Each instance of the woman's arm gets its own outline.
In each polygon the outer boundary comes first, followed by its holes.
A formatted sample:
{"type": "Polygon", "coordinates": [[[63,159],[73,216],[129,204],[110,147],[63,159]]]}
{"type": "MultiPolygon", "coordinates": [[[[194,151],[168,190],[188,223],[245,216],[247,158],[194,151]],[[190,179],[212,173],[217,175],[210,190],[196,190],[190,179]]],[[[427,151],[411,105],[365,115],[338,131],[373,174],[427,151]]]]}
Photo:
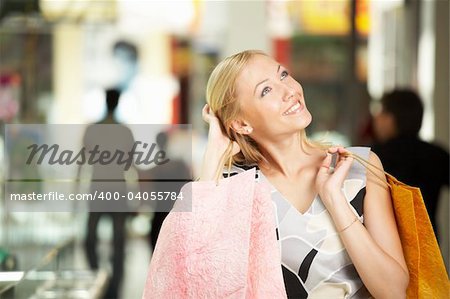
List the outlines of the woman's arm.
{"type": "MultiPolygon", "coordinates": [[[[208,141],[206,149],[204,154],[202,166],[199,181],[211,181],[215,179],[215,176],[219,168],[222,169],[223,165],[220,165],[223,156],[231,140],[223,133],[221,129],[219,120],[211,110],[206,103],[202,111],[202,116],[205,122],[209,123],[208,141]]],[[[232,155],[236,154],[241,150],[235,140],[232,144],[232,155]]]]}
{"type": "MultiPolygon", "coordinates": [[[[355,216],[342,192],[324,192],[326,205],[349,255],[364,284],[371,294],[376,298],[405,298],[409,279],[409,275],[404,258],[394,216],[391,198],[388,188],[368,170],[367,175],[366,194],[364,202],[364,225],[358,221],[354,222],[355,216]]],[[[330,175],[328,180],[332,181],[331,177],[336,175],[335,182],[345,179],[353,159],[348,158],[339,162],[340,171],[337,167],[335,174],[330,175]]],[[[381,162],[375,154],[371,152],[369,160],[372,164],[382,168],[381,162]]],[[[341,154],[345,152],[344,148],[339,150],[341,154]]]]}

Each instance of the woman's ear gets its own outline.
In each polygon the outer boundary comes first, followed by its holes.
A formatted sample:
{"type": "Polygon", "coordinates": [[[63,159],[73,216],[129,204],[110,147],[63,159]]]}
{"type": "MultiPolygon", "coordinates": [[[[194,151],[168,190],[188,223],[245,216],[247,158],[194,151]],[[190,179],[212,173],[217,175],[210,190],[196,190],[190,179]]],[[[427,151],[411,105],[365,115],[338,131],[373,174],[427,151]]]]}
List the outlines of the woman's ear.
{"type": "Polygon", "coordinates": [[[252,133],[253,129],[250,124],[242,120],[234,120],[231,122],[231,126],[232,130],[239,134],[244,135],[248,135],[252,133]]]}

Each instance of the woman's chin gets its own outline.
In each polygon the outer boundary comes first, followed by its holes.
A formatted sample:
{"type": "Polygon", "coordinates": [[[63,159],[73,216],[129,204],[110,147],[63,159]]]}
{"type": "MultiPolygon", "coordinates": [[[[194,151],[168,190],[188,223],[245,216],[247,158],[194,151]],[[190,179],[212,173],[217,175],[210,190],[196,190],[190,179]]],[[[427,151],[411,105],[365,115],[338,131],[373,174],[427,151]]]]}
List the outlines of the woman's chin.
{"type": "Polygon", "coordinates": [[[296,125],[295,123],[296,128],[300,130],[305,129],[311,124],[312,120],[312,115],[308,112],[310,111],[305,111],[302,113],[302,117],[297,120],[296,121],[296,125]]]}

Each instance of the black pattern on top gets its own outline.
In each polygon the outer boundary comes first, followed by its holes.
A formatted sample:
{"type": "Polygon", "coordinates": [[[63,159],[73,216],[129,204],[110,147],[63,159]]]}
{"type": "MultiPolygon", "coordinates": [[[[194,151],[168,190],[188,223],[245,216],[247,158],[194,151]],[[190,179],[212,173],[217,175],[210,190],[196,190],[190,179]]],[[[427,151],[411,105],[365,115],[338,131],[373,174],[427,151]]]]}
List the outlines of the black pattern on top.
{"type": "Polygon", "coordinates": [[[366,192],[366,187],[363,187],[357,194],[353,200],[350,203],[354,208],[360,217],[363,215],[364,200],[366,192]]]}
{"type": "Polygon", "coordinates": [[[313,249],[307,254],[307,255],[304,259],[300,267],[298,274],[300,278],[303,282],[305,282],[308,276],[309,270],[314,259],[314,258],[318,252],[317,250],[313,249]]]}

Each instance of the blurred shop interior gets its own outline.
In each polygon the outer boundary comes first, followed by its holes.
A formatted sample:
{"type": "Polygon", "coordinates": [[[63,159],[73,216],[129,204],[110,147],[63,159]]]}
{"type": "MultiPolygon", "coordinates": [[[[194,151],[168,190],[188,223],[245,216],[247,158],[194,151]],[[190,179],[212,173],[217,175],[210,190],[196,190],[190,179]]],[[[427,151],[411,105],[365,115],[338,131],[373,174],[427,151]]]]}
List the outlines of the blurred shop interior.
{"type": "MultiPolygon", "coordinates": [[[[372,116],[382,95],[395,88],[409,87],[417,91],[424,102],[425,112],[420,136],[423,140],[435,142],[449,150],[449,1],[392,0],[387,1],[353,0],[275,1],[212,1],[200,0],[166,1],[96,0],[1,0],[0,5],[0,179],[4,182],[9,172],[2,128],[8,124],[88,124],[97,122],[106,115],[105,90],[113,85],[121,85],[120,101],[115,114],[117,121],[126,124],[192,124],[192,160],[188,163],[193,178],[198,177],[208,127],[201,118],[201,110],[205,102],[205,89],[210,71],[222,58],[245,49],[262,49],[280,61],[303,86],[308,107],[315,119],[307,132],[312,138],[325,139],[341,145],[370,145],[373,141],[372,116]],[[130,47],[132,55],[115,50],[120,43],[130,47]]],[[[111,275],[110,255],[113,236],[112,222],[107,218],[101,219],[98,227],[100,264],[99,269],[91,272],[83,249],[87,213],[8,212],[0,202],[0,298],[102,298],[111,275]]],[[[124,268],[118,298],[141,298],[152,249],[148,241],[153,213],[138,213],[127,217],[124,268]]],[[[447,267],[449,263],[449,200],[448,189],[441,194],[437,217],[440,229],[440,245],[447,267]]],[[[172,140],[174,152],[177,140],[172,140]]]]}

